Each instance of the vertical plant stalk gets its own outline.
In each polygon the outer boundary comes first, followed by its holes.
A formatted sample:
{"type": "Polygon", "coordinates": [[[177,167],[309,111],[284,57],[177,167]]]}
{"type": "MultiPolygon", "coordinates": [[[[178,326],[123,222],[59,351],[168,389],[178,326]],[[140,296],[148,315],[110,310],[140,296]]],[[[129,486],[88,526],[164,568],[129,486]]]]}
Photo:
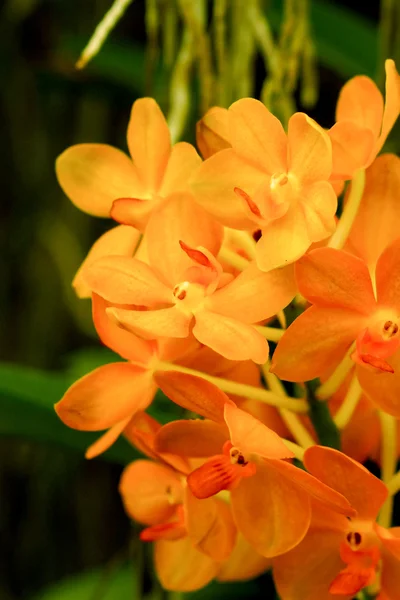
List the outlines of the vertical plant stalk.
{"type": "Polygon", "coordinates": [[[318,387],[316,391],[316,397],[322,401],[329,399],[339,388],[346,378],[348,374],[354,366],[354,362],[351,357],[356,343],[354,343],[347,352],[342,360],[334,371],[325,382],[318,387]]]}
{"type": "Polygon", "coordinates": [[[384,88],[385,78],[385,70],[384,65],[387,58],[392,57],[393,51],[395,50],[394,41],[396,29],[399,25],[399,20],[396,15],[397,9],[400,16],[400,10],[396,5],[396,0],[380,0],[380,7],[379,34],[379,54],[377,80],[380,87],[384,88]]]}
{"type": "Polygon", "coordinates": [[[134,0],[115,0],[109,11],[105,14],[101,22],[97,26],[87,45],[84,49],[79,59],[76,64],[76,69],[83,69],[89,61],[98,53],[110,33],[120,20],[128,7],[134,0]]]}
{"type": "Polygon", "coordinates": [[[182,36],[181,46],[178,55],[172,75],[170,89],[170,111],[167,119],[170,131],[171,139],[171,143],[176,143],[181,137],[186,125],[190,103],[190,74],[194,59],[193,36],[190,30],[186,29],[182,36]]]}
{"type": "Polygon", "coordinates": [[[319,400],[316,395],[317,384],[315,380],[305,383],[307,391],[307,395],[309,407],[309,416],[316,432],[319,442],[323,445],[331,447],[341,451],[341,443],[339,431],[331,416],[327,403],[319,400]]]}
{"type": "Polygon", "coordinates": [[[334,417],[334,421],[337,427],[341,430],[345,428],[350,421],[353,415],[362,394],[362,389],[360,385],[356,374],[354,374],[347,393],[343,402],[334,417]]]}
{"type": "Polygon", "coordinates": [[[216,57],[217,73],[217,102],[219,106],[226,107],[228,103],[226,92],[226,26],[227,4],[227,0],[214,0],[213,22],[214,34],[214,44],[216,57]]]}
{"type": "Polygon", "coordinates": [[[158,55],[158,40],[160,24],[158,4],[157,0],[146,0],[145,23],[147,39],[146,50],[146,65],[145,88],[146,95],[152,95],[153,81],[154,71],[158,55]]]}
{"type": "Polygon", "coordinates": [[[176,5],[174,1],[167,0],[166,2],[164,16],[163,41],[163,60],[166,67],[171,68],[173,64],[176,53],[176,42],[178,35],[178,17],[176,5]]]}
{"type": "MultiPolygon", "coordinates": [[[[393,478],[395,474],[397,461],[397,424],[395,418],[380,410],[379,414],[381,425],[381,478],[384,483],[389,483],[393,478]]],[[[391,526],[393,506],[393,495],[389,495],[381,509],[378,519],[380,525],[387,528],[391,526]]]]}
{"type": "Polygon", "coordinates": [[[328,247],[332,248],[341,249],[344,245],[352,228],[355,219],[357,215],[364,191],[366,178],[365,169],[359,169],[354,175],[351,184],[349,196],[341,216],[335,232],[333,234],[328,243],[328,247]]]}

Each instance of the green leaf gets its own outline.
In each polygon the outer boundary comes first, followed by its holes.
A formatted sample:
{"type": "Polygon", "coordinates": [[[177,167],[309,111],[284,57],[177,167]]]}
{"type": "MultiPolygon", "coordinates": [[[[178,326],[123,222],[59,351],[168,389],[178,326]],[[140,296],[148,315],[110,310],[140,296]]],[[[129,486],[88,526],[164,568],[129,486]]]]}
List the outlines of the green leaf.
{"type": "MultiPolygon", "coordinates": [[[[54,404],[60,400],[72,381],[71,374],[65,373],[50,373],[12,364],[0,363],[0,435],[20,437],[26,439],[54,443],[84,453],[87,447],[99,437],[98,433],[76,431],[69,428],[60,421],[54,410],[54,404]]],[[[139,454],[121,437],[103,456],[110,461],[125,464],[136,458],[139,454]]]]}
{"type": "Polygon", "coordinates": [[[108,573],[106,568],[102,570],[98,569],[67,578],[39,593],[33,600],[91,600],[98,597],[102,600],[117,600],[122,599],[140,600],[136,593],[137,585],[135,581],[136,577],[135,572],[131,566],[126,566],[108,573]]]}

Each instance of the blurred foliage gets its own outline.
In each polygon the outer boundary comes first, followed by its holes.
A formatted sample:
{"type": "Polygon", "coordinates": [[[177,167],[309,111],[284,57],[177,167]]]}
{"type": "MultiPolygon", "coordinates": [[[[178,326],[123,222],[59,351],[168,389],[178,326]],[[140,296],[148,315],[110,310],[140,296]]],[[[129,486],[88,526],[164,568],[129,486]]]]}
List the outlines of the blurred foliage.
{"type": "MultiPolygon", "coordinates": [[[[110,600],[114,598],[164,598],[152,574],[148,548],[141,545],[123,512],[117,489],[122,466],[135,457],[137,452],[122,439],[97,461],[84,461],[83,451],[97,436],[71,430],[58,421],[53,408],[70,383],[93,368],[116,358],[98,344],[91,321],[90,302],[76,300],[69,282],[93,242],[110,224],[80,213],[64,198],[54,175],[54,159],[69,145],[87,141],[108,143],[126,149],[125,134],[132,101],[151,92],[167,113],[171,108],[170,84],[181,29],[172,12],[165,13],[170,33],[158,44],[157,19],[145,19],[145,0],[134,1],[101,50],[84,71],[76,72],[74,65],[96,25],[111,5],[109,0],[8,0],[0,6],[0,72],[3,83],[0,99],[2,142],[0,224],[0,361],[0,539],[0,600],[30,599],[39,600],[110,600]],[[146,50],[145,25],[152,41],[146,50]]],[[[361,72],[382,81],[382,63],[387,54],[399,59],[400,11],[398,3],[382,0],[380,25],[378,3],[314,0],[310,2],[311,18],[310,33],[316,48],[320,96],[310,114],[325,126],[332,124],[337,95],[345,79],[361,72]]],[[[201,592],[184,595],[193,599],[275,598],[269,575],[247,584],[213,584],[201,592]]],[[[193,142],[194,121],[198,118],[200,86],[197,69],[190,63],[191,83],[185,138],[193,142]]],[[[272,0],[258,3],[274,35],[280,39],[287,2],[272,0]]],[[[180,413],[161,393],[152,408],[153,415],[164,423],[180,413]]],[[[254,54],[254,92],[260,94],[268,74],[260,48],[254,54]]],[[[301,109],[305,100],[296,83],[294,96],[301,109]]],[[[399,150],[399,136],[392,134],[390,150],[399,150]]],[[[239,77],[236,82],[238,90],[249,83],[239,77]]],[[[238,11],[243,0],[232,0],[238,11]]]]}

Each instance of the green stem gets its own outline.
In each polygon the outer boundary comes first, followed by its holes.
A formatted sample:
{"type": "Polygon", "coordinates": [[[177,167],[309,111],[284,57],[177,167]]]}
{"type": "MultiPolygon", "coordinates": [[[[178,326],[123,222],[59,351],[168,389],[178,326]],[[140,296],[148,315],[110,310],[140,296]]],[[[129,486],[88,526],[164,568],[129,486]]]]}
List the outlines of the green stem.
{"type": "Polygon", "coordinates": [[[362,394],[362,390],[358,380],[357,375],[354,375],[350,385],[348,391],[342,404],[334,417],[334,421],[336,425],[340,430],[345,428],[350,421],[353,415],[362,394]]]}
{"type": "Polygon", "coordinates": [[[339,249],[343,248],[352,228],[355,219],[357,215],[364,191],[366,178],[365,173],[365,169],[359,169],[354,175],[351,184],[350,193],[346,204],[337,226],[336,230],[328,242],[328,247],[339,249]]]}
{"type": "MultiPolygon", "coordinates": [[[[381,478],[384,483],[389,483],[393,478],[395,473],[397,461],[397,445],[396,441],[397,425],[395,418],[380,410],[379,414],[381,423],[381,478]]],[[[393,506],[393,495],[389,495],[381,509],[378,519],[380,525],[387,528],[391,526],[393,506]]]]}
{"type": "Polygon", "coordinates": [[[309,416],[321,444],[327,446],[340,450],[341,448],[340,434],[338,429],[331,416],[327,403],[320,401],[316,396],[316,381],[306,382],[306,387],[308,396],[309,410],[308,416],[309,416]]]}

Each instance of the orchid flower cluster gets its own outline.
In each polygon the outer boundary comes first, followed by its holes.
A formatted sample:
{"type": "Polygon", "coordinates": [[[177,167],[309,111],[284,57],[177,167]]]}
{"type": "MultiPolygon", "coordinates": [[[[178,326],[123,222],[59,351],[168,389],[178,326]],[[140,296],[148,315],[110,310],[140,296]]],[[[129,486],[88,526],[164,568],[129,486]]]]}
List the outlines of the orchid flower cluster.
{"type": "Polygon", "coordinates": [[[400,78],[392,60],[387,60],[385,100],[371,79],[358,75],[345,84],[338,99],[335,124],[327,131],[301,111],[290,118],[287,133],[278,119],[258,100],[243,97],[228,108],[212,107],[197,124],[197,146],[202,156],[186,141],[171,145],[168,124],[154,99],[144,97],[134,102],[126,135],[130,156],[105,144],[81,144],[69,148],[57,159],[57,176],[63,191],[78,208],[96,217],[109,217],[118,223],[96,241],[72,282],[79,298],[91,298],[94,324],[101,342],[120,356],[121,360],[98,368],[73,384],[55,408],[65,425],[84,431],[105,431],[85,453],[89,459],[102,453],[122,435],[146,456],[125,467],[119,487],[127,514],[143,525],[141,540],[154,542],[155,568],[162,586],[171,591],[193,591],[215,579],[222,581],[246,580],[271,569],[281,600],[351,599],[364,589],[383,600],[400,598],[400,528],[390,527],[393,495],[400,489],[400,477],[394,473],[399,450],[396,437],[400,414],[400,159],[391,153],[378,155],[400,111],[400,78]],[[315,404],[326,407],[332,426],[340,431],[341,450],[324,445],[311,414],[310,396],[315,404]],[[182,409],[182,419],[161,425],[146,412],[159,389],[182,409]],[[370,458],[381,466],[383,482],[361,465],[370,458]]]}

